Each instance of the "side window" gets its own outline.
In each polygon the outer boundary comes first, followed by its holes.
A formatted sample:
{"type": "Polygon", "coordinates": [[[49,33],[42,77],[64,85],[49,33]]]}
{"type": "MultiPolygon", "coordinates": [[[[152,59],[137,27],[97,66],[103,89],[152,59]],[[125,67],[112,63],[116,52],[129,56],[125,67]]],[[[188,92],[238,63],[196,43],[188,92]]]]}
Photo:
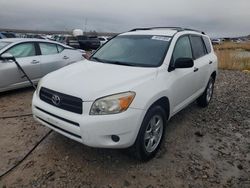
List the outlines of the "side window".
{"type": "Polygon", "coordinates": [[[62,52],[64,49],[64,47],[60,45],[57,45],[57,47],[58,53],[62,52]]]}
{"type": "Polygon", "coordinates": [[[58,53],[57,46],[56,44],[48,43],[39,43],[40,49],[41,49],[41,53],[42,55],[46,55],[57,54],[58,53]]]}
{"type": "Polygon", "coordinates": [[[210,39],[207,37],[204,36],[202,37],[206,47],[207,51],[207,53],[210,53],[211,51],[211,46],[210,39]]]}
{"type": "Polygon", "coordinates": [[[191,43],[193,51],[194,57],[196,59],[197,59],[205,55],[206,54],[206,50],[203,42],[201,37],[199,36],[191,36],[191,43]]]}
{"type": "Polygon", "coordinates": [[[36,54],[36,52],[35,48],[34,43],[23,43],[19,44],[13,47],[6,51],[8,53],[12,54],[15,58],[19,58],[24,57],[35,56],[36,54]]]}
{"type": "Polygon", "coordinates": [[[173,54],[173,61],[174,63],[176,59],[181,58],[193,58],[192,55],[192,51],[189,38],[188,36],[184,36],[184,37],[179,38],[175,46],[173,54]]]}

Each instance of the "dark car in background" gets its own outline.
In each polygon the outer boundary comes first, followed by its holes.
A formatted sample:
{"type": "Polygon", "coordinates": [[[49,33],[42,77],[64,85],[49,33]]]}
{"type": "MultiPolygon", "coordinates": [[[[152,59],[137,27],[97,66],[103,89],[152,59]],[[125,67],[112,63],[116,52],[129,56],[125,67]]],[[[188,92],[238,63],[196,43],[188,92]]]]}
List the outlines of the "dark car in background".
{"type": "Polygon", "coordinates": [[[10,32],[0,32],[0,39],[7,38],[16,38],[15,34],[10,32]]]}
{"type": "Polygon", "coordinates": [[[87,50],[95,50],[100,47],[100,40],[96,37],[98,36],[87,36],[81,35],[83,36],[78,36],[76,37],[79,43],[80,47],[80,49],[87,50]]]}
{"type": "Polygon", "coordinates": [[[95,50],[100,47],[101,44],[100,41],[97,36],[87,36],[83,35],[79,36],[65,35],[57,35],[59,36],[54,36],[54,40],[58,42],[62,43],[77,49],[88,50],[95,50]]]}
{"type": "Polygon", "coordinates": [[[59,42],[67,45],[77,49],[81,49],[80,46],[80,45],[77,38],[73,36],[69,35],[65,35],[67,36],[61,36],[57,37],[56,41],[57,41],[59,42]]]}

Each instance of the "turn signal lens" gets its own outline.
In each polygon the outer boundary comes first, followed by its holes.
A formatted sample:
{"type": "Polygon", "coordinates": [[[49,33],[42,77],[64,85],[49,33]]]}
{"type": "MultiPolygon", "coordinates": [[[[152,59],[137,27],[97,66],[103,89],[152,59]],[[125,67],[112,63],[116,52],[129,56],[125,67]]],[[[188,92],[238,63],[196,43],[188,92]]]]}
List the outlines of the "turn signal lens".
{"type": "Polygon", "coordinates": [[[134,99],[134,95],[130,95],[125,97],[119,98],[119,102],[120,108],[122,111],[128,110],[127,109],[133,100],[134,99]]]}

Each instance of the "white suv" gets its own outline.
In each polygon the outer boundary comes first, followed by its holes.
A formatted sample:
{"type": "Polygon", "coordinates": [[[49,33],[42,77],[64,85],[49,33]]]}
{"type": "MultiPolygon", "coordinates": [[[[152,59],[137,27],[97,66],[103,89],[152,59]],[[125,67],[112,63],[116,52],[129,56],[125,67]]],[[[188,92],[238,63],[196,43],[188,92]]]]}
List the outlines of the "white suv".
{"type": "Polygon", "coordinates": [[[158,150],[163,139],[167,121],[175,114],[197,99],[197,104],[203,107],[208,105],[212,97],[215,79],[217,74],[217,58],[213,50],[210,39],[202,32],[180,28],[141,28],[120,34],[108,42],[91,56],[90,60],[84,60],[49,74],[41,80],[33,97],[32,109],[35,119],[46,126],[72,139],[89,146],[104,148],[130,148],[139,160],[148,160],[154,156],[158,150]]]}

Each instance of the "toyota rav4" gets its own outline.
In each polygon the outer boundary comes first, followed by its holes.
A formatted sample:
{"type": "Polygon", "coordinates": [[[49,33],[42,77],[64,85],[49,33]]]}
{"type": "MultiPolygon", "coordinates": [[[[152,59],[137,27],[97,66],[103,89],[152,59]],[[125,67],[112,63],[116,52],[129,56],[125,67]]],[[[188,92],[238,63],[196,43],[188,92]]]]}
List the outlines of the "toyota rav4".
{"type": "Polygon", "coordinates": [[[211,100],[217,72],[217,59],[208,36],[201,32],[195,30],[180,28],[141,28],[117,35],[94,53],[88,60],[84,60],[51,73],[44,77],[39,83],[33,98],[32,109],[35,120],[52,129],[74,140],[91,147],[110,148],[129,148],[136,157],[141,160],[148,160],[155,156],[163,140],[167,122],[170,118],[189,104],[196,100],[199,106],[206,107],[211,100]]]}

